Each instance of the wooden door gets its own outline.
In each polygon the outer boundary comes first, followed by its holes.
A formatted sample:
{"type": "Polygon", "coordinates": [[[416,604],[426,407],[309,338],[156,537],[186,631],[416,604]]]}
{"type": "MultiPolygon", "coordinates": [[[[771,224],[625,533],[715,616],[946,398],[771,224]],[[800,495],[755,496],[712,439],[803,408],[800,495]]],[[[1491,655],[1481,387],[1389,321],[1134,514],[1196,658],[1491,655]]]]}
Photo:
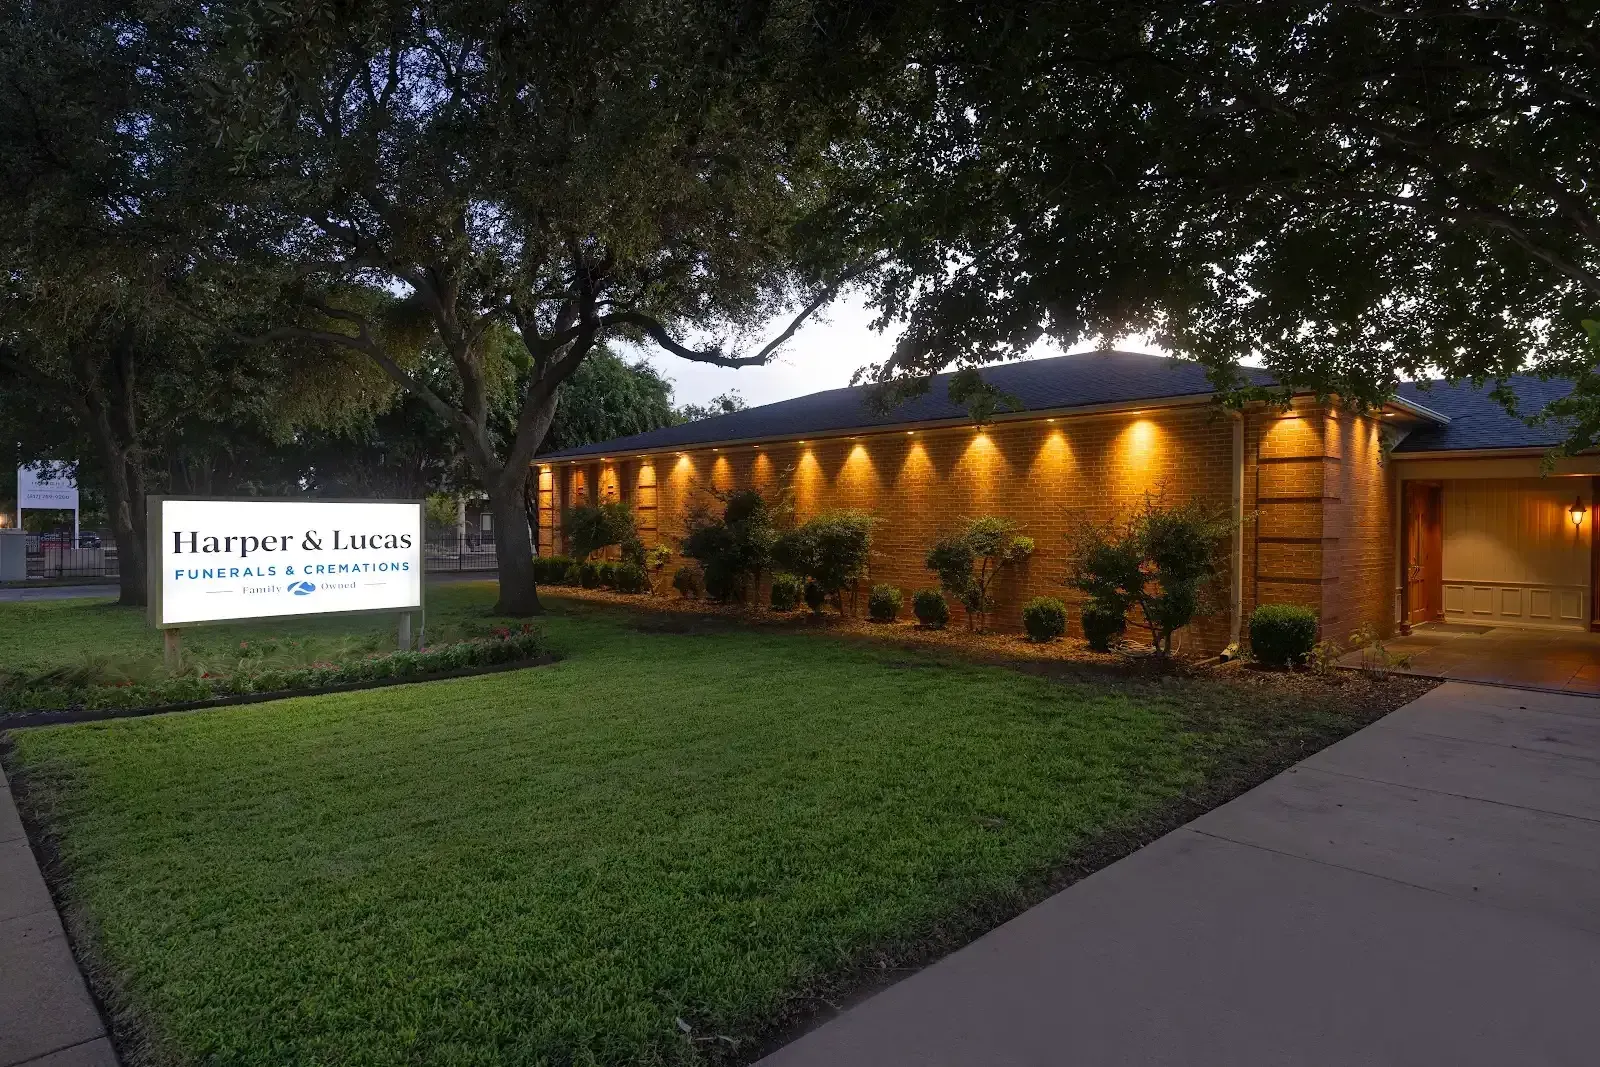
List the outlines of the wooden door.
{"type": "Polygon", "coordinates": [[[1442,488],[1438,483],[1404,482],[1404,537],[1405,619],[1408,624],[1435,620],[1443,618],[1442,591],[1442,488]]]}

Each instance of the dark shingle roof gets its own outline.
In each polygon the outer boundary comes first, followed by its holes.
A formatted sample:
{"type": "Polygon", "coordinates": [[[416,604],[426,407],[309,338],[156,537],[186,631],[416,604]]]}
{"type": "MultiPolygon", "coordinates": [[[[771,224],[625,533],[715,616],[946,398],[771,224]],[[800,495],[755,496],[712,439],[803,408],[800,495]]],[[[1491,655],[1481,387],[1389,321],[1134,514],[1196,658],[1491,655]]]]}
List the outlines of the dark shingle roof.
{"type": "MultiPolygon", "coordinates": [[[[1402,384],[1398,395],[1450,418],[1448,425],[1420,427],[1408,435],[1396,448],[1397,453],[1554,446],[1565,438],[1565,423],[1557,422],[1542,426],[1531,426],[1509,413],[1490,394],[1491,385],[1477,387],[1465,382],[1454,385],[1440,382],[1402,384]]],[[[1574,386],[1570,380],[1544,380],[1519,374],[1508,381],[1518,400],[1518,414],[1531,415],[1543,410],[1550,402],[1568,394],[1574,386]]]]}
{"type": "MultiPolygon", "coordinates": [[[[866,405],[867,386],[833,389],[712,418],[547,454],[537,459],[552,460],[698,446],[753,439],[802,437],[910,423],[965,419],[968,413],[946,396],[950,375],[938,375],[927,394],[907,401],[886,415],[875,414],[866,405]]],[[[1114,351],[1081,353],[985,367],[982,375],[996,388],[1021,400],[1022,411],[1068,410],[1077,407],[1210,395],[1213,391],[1200,364],[1158,355],[1114,351]]],[[[1531,427],[1510,414],[1489,394],[1489,387],[1434,382],[1402,384],[1399,397],[1451,418],[1449,425],[1418,427],[1395,449],[1399,453],[1520,447],[1551,447],[1565,437],[1562,425],[1531,427]]],[[[1518,411],[1530,415],[1571,391],[1572,382],[1514,375],[1510,383],[1519,400],[1518,411]]],[[[1274,382],[1265,371],[1245,369],[1258,385],[1274,382]]]]}
{"type": "MultiPolygon", "coordinates": [[[[796,437],[917,422],[964,419],[967,411],[947,399],[949,375],[938,375],[927,394],[907,401],[886,415],[875,414],[865,405],[867,386],[834,389],[703,420],[552,453],[539,459],[559,459],[712,444],[730,441],[776,437],[796,437]]],[[[1200,364],[1158,355],[1114,351],[1081,353],[985,367],[984,380],[1021,401],[1023,411],[1038,411],[1209,394],[1213,391],[1200,364]]],[[[1266,385],[1272,380],[1262,371],[1248,371],[1256,381],[1266,385]]]]}

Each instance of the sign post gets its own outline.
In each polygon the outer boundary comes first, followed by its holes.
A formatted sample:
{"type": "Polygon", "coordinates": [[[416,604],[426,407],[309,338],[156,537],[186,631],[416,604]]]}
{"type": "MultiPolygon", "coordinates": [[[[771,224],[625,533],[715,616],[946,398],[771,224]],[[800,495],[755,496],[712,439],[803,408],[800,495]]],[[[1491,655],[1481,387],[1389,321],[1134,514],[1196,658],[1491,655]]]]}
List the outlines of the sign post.
{"type": "Polygon", "coordinates": [[[409,647],[411,613],[423,610],[423,501],[385,501],[170,497],[152,496],[148,500],[149,623],[163,631],[166,665],[175,670],[181,660],[181,627],[233,620],[345,614],[399,614],[398,637],[402,648],[409,647]]]}

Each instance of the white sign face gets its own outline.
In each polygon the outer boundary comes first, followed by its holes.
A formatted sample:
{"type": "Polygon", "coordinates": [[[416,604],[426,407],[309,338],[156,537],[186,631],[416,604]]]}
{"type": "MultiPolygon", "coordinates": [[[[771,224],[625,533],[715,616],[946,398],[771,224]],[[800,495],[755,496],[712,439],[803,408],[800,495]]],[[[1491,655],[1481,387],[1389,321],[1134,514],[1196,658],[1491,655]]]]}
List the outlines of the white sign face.
{"type": "Polygon", "coordinates": [[[79,493],[69,464],[59,461],[45,461],[38,463],[19,467],[17,473],[18,495],[18,507],[24,509],[46,509],[77,510],[79,506],[79,493]]]}
{"type": "Polygon", "coordinates": [[[152,499],[150,522],[155,567],[152,621],[163,627],[225,620],[335,613],[418,610],[422,605],[423,505],[419,502],[367,502],[152,499]]]}

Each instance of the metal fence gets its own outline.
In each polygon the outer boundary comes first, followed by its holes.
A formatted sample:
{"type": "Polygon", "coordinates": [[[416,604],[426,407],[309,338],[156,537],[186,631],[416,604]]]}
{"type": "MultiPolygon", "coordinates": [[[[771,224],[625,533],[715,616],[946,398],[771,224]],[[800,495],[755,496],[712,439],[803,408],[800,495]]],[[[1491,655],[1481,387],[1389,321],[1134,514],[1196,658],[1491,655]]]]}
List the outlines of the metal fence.
{"type": "Polygon", "coordinates": [[[424,561],[424,572],[491,571],[497,569],[493,534],[470,531],[464,535],[453,531],[430,531],[425,538],[424,561]]]}
{"type": "Polygon", "coordinates": [[[35,535],[28,535],[26,539],[27,578],[103,577],[114,578],[119,574],[117,550],[109,534],[95,531],[83,531],[74,545],[72,535],[66,533],[35,535]]]}

